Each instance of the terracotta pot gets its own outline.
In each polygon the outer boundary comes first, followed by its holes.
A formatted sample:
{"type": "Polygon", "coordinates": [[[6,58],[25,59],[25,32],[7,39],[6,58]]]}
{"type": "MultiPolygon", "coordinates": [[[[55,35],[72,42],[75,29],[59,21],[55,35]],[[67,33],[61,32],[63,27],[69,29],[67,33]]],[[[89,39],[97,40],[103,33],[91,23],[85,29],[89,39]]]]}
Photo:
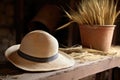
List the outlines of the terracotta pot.
{"type": "Polygon", "coordinates": [[[111,46],[113,35],[115,27],[115,25],[106,25],[102,26],[96,25],[91,26],[89,25],[80,25],[79,30],[80,28],[80,33],[81,39],[82,47],[85,47],[99,50],[104,51],[108,51],[111,46]]]}

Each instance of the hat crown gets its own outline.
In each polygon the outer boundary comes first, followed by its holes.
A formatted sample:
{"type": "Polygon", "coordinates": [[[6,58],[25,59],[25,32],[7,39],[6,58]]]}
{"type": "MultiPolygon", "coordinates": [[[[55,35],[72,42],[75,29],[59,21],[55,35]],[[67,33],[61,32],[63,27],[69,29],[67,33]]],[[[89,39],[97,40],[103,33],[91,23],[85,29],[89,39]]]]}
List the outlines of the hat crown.
{"type": "Polygon", "coordinates": [[[33,31],[29,33],[26,35],[25,36],[22,40],[21,43],[20,47],[20,51],[30,56],[41,58],[45,58],[50,57],[58,53],[58,49],[59,45],[58,47],[58,41],[53,36],[46,32],[41,30],[36,30],[34,31],[33,31]]]}

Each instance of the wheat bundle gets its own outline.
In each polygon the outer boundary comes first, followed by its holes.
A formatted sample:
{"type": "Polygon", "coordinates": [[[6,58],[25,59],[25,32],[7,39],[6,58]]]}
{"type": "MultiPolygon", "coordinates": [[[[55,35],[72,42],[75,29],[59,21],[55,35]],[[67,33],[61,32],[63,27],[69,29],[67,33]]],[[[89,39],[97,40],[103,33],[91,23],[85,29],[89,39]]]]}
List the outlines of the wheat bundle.
{"type": "Polygon", "coordinates": [[[76,22],[80,24],[93,25],[112,25],[114,24],[116,19],[120,13],[120,11],[117,11],[117,7],[118,1],[115,2],[114,0],[82,0],[82,2],[78,4],[77,5],[77,11],[73,10],[70,10],[70,12],[65,11],[65,12],[69,18],[76,22]]]}

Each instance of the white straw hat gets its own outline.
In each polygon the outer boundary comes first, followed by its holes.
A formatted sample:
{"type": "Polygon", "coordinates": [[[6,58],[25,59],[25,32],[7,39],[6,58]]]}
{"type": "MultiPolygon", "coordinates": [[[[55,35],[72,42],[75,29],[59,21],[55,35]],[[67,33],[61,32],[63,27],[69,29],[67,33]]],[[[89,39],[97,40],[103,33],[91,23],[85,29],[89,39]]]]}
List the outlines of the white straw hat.
{"type": "Polygon", "coordinates": [[[17,67],[24,70],[29,71],[47,71],[56,70],[69,67],[73,66],[75,62],[71,57],[63,52],[59,51],[58,50],[59,46],[58,45],[58,41],[53,36],[46,32],[41,30],[37,30],[33,31],[29,33],[22,39],[21,44],[15,45],[12,46],[5,51],[5,55],[8,60],[17,67]]]}

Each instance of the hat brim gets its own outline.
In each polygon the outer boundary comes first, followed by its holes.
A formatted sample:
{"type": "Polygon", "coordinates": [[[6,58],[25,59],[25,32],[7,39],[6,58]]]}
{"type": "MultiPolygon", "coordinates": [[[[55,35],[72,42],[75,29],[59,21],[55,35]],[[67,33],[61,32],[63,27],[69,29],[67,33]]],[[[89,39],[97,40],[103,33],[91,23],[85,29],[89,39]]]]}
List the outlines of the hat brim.
{"type": "Polygon", "coordinates": [[[14,45],[7,49],[5,53],[6,58],[14,65],[19,68],[27,71],[47,71],[56,70],[69,67],[73,66],[75,62],[73,58],[65,53],[60,51],[59,54],[58,58],[52,61],[43,63],[37,62],[33,62],[25,59],[21,57],[17,54],[18,49],[19,51],[20,44],[16,45],[14,45]]]}

